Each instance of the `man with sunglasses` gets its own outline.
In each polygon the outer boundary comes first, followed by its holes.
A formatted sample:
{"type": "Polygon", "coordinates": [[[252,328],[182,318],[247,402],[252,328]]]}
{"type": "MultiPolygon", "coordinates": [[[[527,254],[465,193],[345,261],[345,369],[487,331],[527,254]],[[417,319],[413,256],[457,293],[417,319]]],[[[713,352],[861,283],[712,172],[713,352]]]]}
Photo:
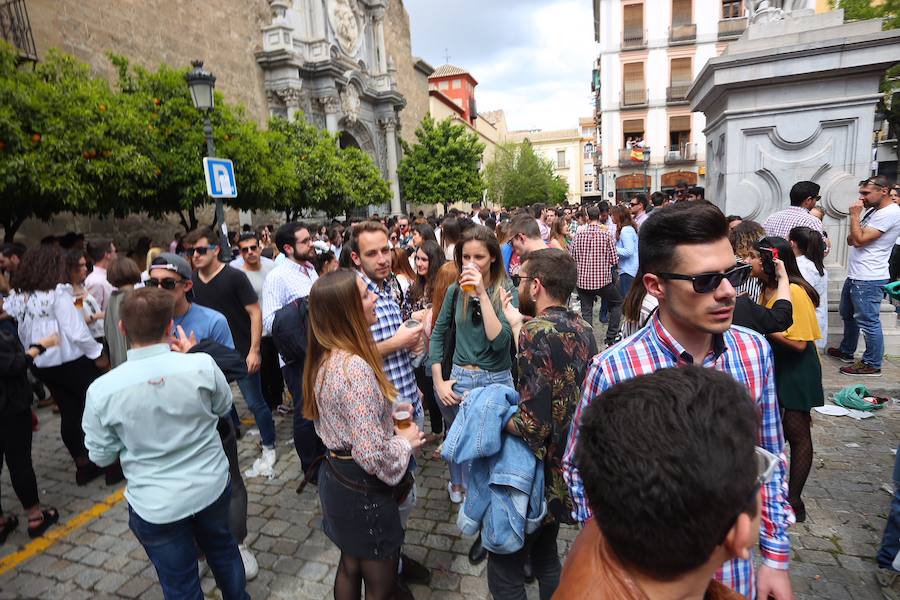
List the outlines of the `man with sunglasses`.
{"type": "MultiPolygon", "coordinates": [[[[564,473],[574,502],[574,518],[585,523],[591,516],[584,483],[576,465],[582,415],[596,397],[618,383],[665,368],[694,364],[728,373],[748,390],[760,416],[756,444],[778,456],[783,456],[784,441],[774,378],[774,362],[771,347],[763,335],[732,325],[736,296],[735,288],[745,281],[750,272],[747,265],[738,266],[728,239],[728,220],[717,207],[706,201],[678,203],[654,212],[647,220],[641,232],[639,255],[645,289],[658,300],[659,308],[645,328],[594,358],[586,378],[583,395],[574,416],[563,464],[564,473]]],[[[716,575],[719,581],[750,598],[758,591],[759,597],[790,600],[792,593],[788,571],[790,544],[786,529],[793,521],[793,514],[781,489],[785,479],[785,467],[782,459],[764,494],[760,540],[762,564],[754,581],[752,562],[742,558],[728,561],[716,575]]]]}
{"type": "Polygon", "coordinates": [[[810,214],[809,210],[814,207],[820,198],[820,187],[817,183],[810,181],[801,181],[794,184],[790,191],[790,206],[767,217],[763,223],[763,227],[767,237],[780,237],[788,240],[790,231],[796,227],[808,227],[823,235],[823,222],[810,214]]]}
{"type": "Polygon", "coordinates": [[[629,209],[636,228],[639,229],[649,215],[647,211],[650,204],[645,194],[637,194],[629,201],[629,209]]]}
{"type": "Polygon", "coordinates": [[[580,532],[569,552],[555,598],[586,600],[635,597],[639,589],[646,598],[702,598],[710,600],[738,600],[743,597],[712,578],[724,562],[738,559],[748,560],[760,537],[761,487],[769,484],[777,470],[778,457],[756,446],[756,408],[744,387],[726,374],[693,366],[675,369],[665,369],[620,383],[603,392],[584,412],[577,458],[595,517],[580,532]],[[694,418],[683,418],[688,411],[694,418]]]}
{"type": "Polygon", "coordinates": [[[192,275],[194,302],[224,315],[233,338],[235,348],[246,362],[248,375],[237,382],[247,406],[253,415],[259,430],[262,447],[260,459],[254,464],[254,472],[267,471],[273,467],[276,461],[276,434],[273,415],[263,395],[260,372],[261,358],[262,317],[258,297],[249,280],[242,270],[232,268],[220,260],[214,231],[207,227],[203,227],[187,234],[182,242],[186,252],[192,259],[194,270],[192,275]]]}
{"type": "Polygon", "coordinates": [[[851,365],[840,368],[840,373],[847,375],[879,377],[884,353],[883,334],[880,318],[880,306],[884,296],[883,287],[890,282],[889,259],[892,249],[900,234],[900,207],[891,199],[886,178],[878,176],[860,182],[858,200],[849,206],[850,232],[846,240],[850,247],[848,255],[848,273],[842,289],[839,311],[844,325],[843,338],[838,348],[827,348],[827,354],[843,362],[854,363],[860,330],[865,338],[866,348],[861,360],[851,365]]]}

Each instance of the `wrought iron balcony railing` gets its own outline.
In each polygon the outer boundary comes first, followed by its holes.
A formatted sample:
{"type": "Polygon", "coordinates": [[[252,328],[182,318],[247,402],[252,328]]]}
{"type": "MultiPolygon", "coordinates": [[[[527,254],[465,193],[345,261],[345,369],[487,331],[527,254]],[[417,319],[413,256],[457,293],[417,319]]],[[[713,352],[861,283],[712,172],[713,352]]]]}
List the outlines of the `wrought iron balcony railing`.
{"type": "Polygon", "coordinates": [[[678,103],[686,101],[687,92],[690,86],[690,83],[678,83],[671,86],[667,87],[666,93],[667,103],[678,103]]]}
{"type": "Polygon", "coordinates": [[[718,32],[718,39],[731,39],[739,37],[747,27],[748,18],[744,17],[724,19],[719,21],[718,32]]]}
{"type": "Polygon", "coordinates": [[[696,143],[689,143],[670,147],[666,153],[664,160],[664,164],[670,164],[692,162],[696,160],[696,143]]]}
{"type": "Polygon", "coordinates": [[[25,0],[0,0],[0,36],[17,49],[20,60],[33,61],[38,61],[37,52],[26,8],[25,0]]]}
{"type": "Polygon", "coordinates": [[[625,29],[623,35],[623,48],[640,48],[646,46],[646,37],[644,29],[625,29]]]}
{"type": "Polygon", "coordinates": [[[673,25],[670,31],[670,42],[674,43],[681,42],[688,42],[696,40],[696,24],[690,23],[692,24],[673,25]]]}

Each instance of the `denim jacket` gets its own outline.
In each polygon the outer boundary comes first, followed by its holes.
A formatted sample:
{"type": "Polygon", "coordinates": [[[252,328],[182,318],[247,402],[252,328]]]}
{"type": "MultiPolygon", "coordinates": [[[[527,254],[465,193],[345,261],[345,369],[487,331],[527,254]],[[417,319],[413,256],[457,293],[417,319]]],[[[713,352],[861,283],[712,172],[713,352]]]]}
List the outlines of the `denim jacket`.
{"type": "Polygon", "coordinates": [[[536,530],[544,519],[547,509],[544,493],[544,467],[525,442],[505,431],[506,424],[517,410],[518,394],[514,389],[503,385],[493,384],[472,391],[460,406],[460,410],[444,442],[442,456],[445,460],[459,463],[472,462],[466,499],[458,515],[457,524],[462,533],[474,536],[480,529],[484,548],[496,554],[509,554],[517,551],[523,547],[525,535],[536,530]]]}

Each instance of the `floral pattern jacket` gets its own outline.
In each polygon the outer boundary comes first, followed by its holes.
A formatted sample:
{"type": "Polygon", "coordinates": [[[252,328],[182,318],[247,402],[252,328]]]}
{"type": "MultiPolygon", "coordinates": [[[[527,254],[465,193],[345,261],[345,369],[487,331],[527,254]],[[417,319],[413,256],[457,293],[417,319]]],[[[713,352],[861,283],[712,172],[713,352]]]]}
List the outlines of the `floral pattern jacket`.
{"type": "Polygon", "coordinates": [[[598,351],[592,327],[574,312],[562,306],[549,308],[523,325],[519,339],[518,365],[520,401],[519,410],[511,420],[518,433],[544,463],[545,473],[545,494],[548,504],[548,522],[572,523],[572,503],[562,471],[562,460],[574,411],[580,400],[584,380],[591,361],[598,351]]]}

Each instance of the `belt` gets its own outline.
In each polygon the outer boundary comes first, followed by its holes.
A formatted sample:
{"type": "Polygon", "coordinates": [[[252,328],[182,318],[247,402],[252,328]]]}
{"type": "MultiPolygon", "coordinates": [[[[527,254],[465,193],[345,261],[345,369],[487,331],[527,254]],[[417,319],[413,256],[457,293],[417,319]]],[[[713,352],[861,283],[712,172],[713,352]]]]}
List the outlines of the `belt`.
{"type": "Polygon", "coordinates": [[[329,456],[336,459],[343,460],[353,460],[351,453],[351,451],[343,450],[339,450],[337,451],[328,449],[327,451],[329,456]]]}

